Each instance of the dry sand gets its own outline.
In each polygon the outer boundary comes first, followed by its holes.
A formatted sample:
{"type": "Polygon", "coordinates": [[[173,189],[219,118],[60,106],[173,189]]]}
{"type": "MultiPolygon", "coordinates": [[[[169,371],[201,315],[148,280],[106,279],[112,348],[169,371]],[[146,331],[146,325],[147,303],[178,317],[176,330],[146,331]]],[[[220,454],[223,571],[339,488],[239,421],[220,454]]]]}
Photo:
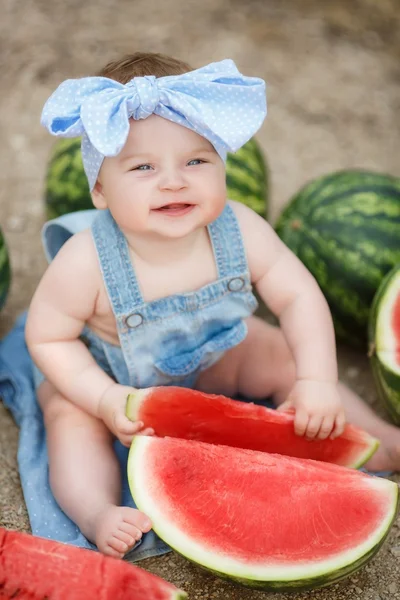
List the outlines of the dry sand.
{"type": "MultiPolygon", "coordinates": [[[[292,194],[310,178],[340,168],[363,167],[399,175],[399,157],[400,5],[398,0],[267,1],[205,0],[201,2],[172,0],[88,0],[84,3],[77,0],[2,0],[0,25],[0,179],[0,222],[10,247],[14,279],[8,302],[0,317],[0,334],[10,329],[17,314],[26,307],[45,265],[39,238],[40,227],[43,222],[43,182],[47,160],[53,140],[38,124],[41,108],[48,95],[63,78],[95,73],[100,65],[119,54],[140,49],[165,52],[186,60],[197,66],[227,57],[233,58],[244,73],[264,77],[268,83],[269,116],[258,137],[268,158],[271,174],[270,215],[274,220],[292,194]]],[[[381,552],[367,566],[344,582],[323,590],[296,594],[292,598],[386,600],[400,598],[400,524],[398,520],[381,552]]],[[[165,557],[143,561],[142,566],[186,589],[192,599],[239,600],[266,598],[271,595],[235,587],[203,572],[174,553],[165,557]]],[[[20,485],[16,459],[18,432],[10,415],[0,403],[0,525],[29,532],[29,525],[20,485]]],[[[339,358],[342,377],[381,413],[366,356],[340,347],[339,358]]],[[[273,595],[278,600],[286,596],[273,595]]]]}

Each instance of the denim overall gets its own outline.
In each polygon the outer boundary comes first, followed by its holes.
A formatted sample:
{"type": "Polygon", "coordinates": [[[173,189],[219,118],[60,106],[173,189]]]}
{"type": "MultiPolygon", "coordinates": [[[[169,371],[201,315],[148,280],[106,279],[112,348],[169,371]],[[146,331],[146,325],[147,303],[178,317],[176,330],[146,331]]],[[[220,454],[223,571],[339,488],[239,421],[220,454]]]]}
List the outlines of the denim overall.
{"type": "MultiPolygon", "coordinates": [[[[221,215],[208,226],[219,279],[192,292],[178,294],[148,302],[144,301],[131,261],[127,241],[108,210],[96,211],[87,211],[86,216],[91,217],[96,213],[91,228],[105,285],[116,321],[120,346],[116,346],[101,339],[86,326],[82,332],[81,338],[86,344],[98,364],[119,383],[140,388],[163,385],[193,387],[200,372],[214,364],[226,351],[239,343],[245,338],[247,331],[244,319],[253,313],[257,306],[257,301],[252,292],[244,246],[236,217],[231,207],[227,205],[221,215]]],[[[47,255],[51,259],[74,230],[68,223],[73,215],[67,215],[47,224],[44,233],[44,244],[47,255]]],[[[79,213],[74,213],[75,219],[79,218],[79,213]]]]}
{"type": "MultiPolygon", "coordinates": [[[[193,386],[200,371],[212,365],[230,348],[242,341],[246,335],[246,324],[242,321],[256,309],[257,302],[252,293],[244,247],[236,218],[231,208],[227,206],[219,218],[208,226],[218,272],[218,280],[193,292],[175,295],[150,302],[144,302],[131,262],[126,240],[108,211],[89,210],[65,215],[47,223],[43,230],[43,242],[48,261],[52,260],[58,251],[72,234],[91,227],[105,284],[117,324],[120,346],[105,342],[86,326],[83,330],[81,337],[100,366],[119,383],[141,387],[160,385],[193,386]]],[[[31,394],[26,393],[18,401],[27,417],[21,420],[20,446],[18,455],[21,478],[33,534],[88,548],[95,548],[60,508],[53,495],[48,480],[48,461],[43,420],[32,389],[31,394]]],[[[168,552],[169,548],[152,530],[143,536],[126,557],[134,561],[168,552]]],[[[129,488],[126,468],[128,449],[115,440],[114,447],[122,474],[121,505],[135,507],[129,488]]],[[[34,365],[33,376],[35,388],[45,378],[34,365]]]]}

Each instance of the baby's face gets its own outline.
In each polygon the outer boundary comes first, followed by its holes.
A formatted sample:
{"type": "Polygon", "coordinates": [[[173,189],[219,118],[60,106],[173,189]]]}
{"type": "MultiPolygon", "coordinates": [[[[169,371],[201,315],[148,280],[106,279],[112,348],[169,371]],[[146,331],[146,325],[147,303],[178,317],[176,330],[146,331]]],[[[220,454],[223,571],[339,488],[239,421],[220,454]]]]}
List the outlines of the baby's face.
{"type": "Polygon", "coordinates": [[[214,220],[222,212],[226,198],[225,175],[225,165],[212,145],[207,140],[191,130],[155,115],[138,121],[131,121],[129,135],[125,146],[118,156],[105,159],[100,171],[99,180],[93,193],[94,204],[99,208],[109,208],[114,218],[124,232],[131,233],[154,233],[168,237],[182,237],[214,220]]]}

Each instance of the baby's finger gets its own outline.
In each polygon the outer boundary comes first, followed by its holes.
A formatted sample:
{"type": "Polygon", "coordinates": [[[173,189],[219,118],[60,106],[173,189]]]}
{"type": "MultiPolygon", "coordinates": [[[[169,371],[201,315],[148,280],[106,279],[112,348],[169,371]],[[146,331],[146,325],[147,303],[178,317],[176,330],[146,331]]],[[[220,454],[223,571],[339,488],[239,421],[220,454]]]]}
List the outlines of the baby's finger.
{"type": "Polygon", "coordinates": [[[122,445],[128,448],[130,448],[131,445],[134,437],[133,435],[127,436],[129,435],[119,435],[118,438],[122,445]]]}
{"type": "Polygon", "coordinates": [[[121,434],[134,434],[139,432],[143,427],[143,422],[139,421],[129,421],[126,417],[122,415],[117,415],[115,422],[116,427],[121,434]]]}
{"type": "Polygon", "coordinates": [[[155,434],[154,429],[150,428],[144,428],[146,429],[142,429],[138,434],[139,435],[151,436],[155,434]]]}
{"type": "Polygon", "coordinates": [[[136,429],[140,429],[135,431],[119,431],[118,437],[121,443],[125,446],[129,448],[131,446],[133,439],[136,435],[150,435],[148,436],[154,435],[154,430],[150,428],[142,429],[143,425],[141,422],[136,422],[131,424],[136,425],[136,429]]]}
{"type": "Polygon", "coordinates": [[[333,439],[340,436],[343,432],[345,427],[346,421],[345,416],[343,412],[341,412],[336,418],[334,428],[331,434],[330,438],[333,439]]]}
{"type": "Polygon", "coordinates": [[[332,417],[326,416],[322,421],[319,431],[317,435],[317,438],[323,440],[327,438],[331,433],[333,429],[334,425],[334,418],[332,417]]]}
{"type": "Polygon", "coordinates": [[[293,410],[293,401],[290,399],[286,399],[284,402],[277,407],[277,410],[282,412],[286,411],[293,410]]]}
{"type": "Polygon", "coordinates": [[[321,416],[315,415],[309,419],[306,431],[306,437],[309,439],[315,439],[320,429],[321,424],[322,420],[321,416]]]}
{"type": "Polygon", "coordinates": [[[309,419],[308,414],[304,411],[300,409],[298,409],[295,414],[294,423],[294,427],[296,435],[303,436],[307,429],[307,427],[309,419]]]}

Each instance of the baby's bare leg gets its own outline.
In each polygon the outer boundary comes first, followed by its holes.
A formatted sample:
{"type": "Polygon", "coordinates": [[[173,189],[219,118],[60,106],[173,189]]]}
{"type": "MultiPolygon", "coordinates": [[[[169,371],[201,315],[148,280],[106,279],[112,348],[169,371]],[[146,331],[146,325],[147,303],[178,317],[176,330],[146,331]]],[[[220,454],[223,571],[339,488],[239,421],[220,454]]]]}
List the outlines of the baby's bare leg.
{"type": "Polygon", "coordinates": [[[285,400],[295,381],[295,365],[290,350],[280,329],[271,325],[257,317],[251,317],[246,321],[248,328],[248,334],[243,342],[230,350],[213,366],[201,373],[196,383],[197,388],[210,393],[219,393],[229,396],[234,396],[238,394],[251,398],[264,398],[272,396],[276,404],[280,404],[285,400]]]}
{"type": "Polygon", "coordinates": [[[377,451],[367,463],[366,467],[373,471],[387,470],[400,471],[400,428],[379,417],[362,399],[349,388],[342,383],[339,383],[341,393],[348,422],[352,423],[362,428],[381,441],[381,444],[377,451]]]}
{"type": "MultiPolygon", "coordinates": [[[[229,396],[240,394],[250,398],[264,398],[271,395],[276,406],[284,401],[294,384],[296,372],[293,357],[281,330],[256,317],[251,317],[247,320],[248,334],[243,342],[226,353],[221,360],[201,374],[196,383],[196,388],[209,393],[219,393],[229,396]]],[[[400,470],[400,429],[382,419],[360,398],[344,384],[339,383],[347,420],[364,429],[381,441],[381,446],[366,465],[372,470],[400,470]]]]}
{"type": "Polygon", "coordinates": [[[122,557],[150,527],[150,522],[144,514],[135,509],[119,506],[121,485],[119,465],[112,446],[113,440],[112,435],[101,421],[83,411],[61,396],[49,382],[45,381],[38,390],[38,399],[43,412],[46,430],[49,464],[50,485],[56,500],[64,511],[78,526],[84,535],[98,547],[101,552],[116,557],[122,557]]]}

